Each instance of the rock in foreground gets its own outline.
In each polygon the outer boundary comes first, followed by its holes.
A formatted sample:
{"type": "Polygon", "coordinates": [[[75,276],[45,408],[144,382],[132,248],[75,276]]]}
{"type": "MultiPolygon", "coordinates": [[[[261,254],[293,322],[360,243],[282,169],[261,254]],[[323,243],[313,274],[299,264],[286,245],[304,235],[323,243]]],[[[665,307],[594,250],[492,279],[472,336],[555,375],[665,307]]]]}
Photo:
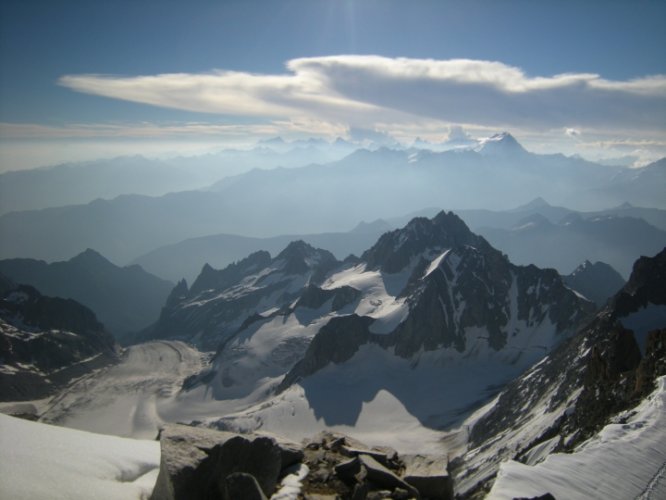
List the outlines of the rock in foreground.
{"type": "Polygon", "coordinates": [[[162,452],[159,476],[150,500],[207,499],[236,500],[240,498],[262,500],[266,498],[283,498],[282,493],[276,494],[280,485],[289,484],[293,492],[295,469],[306,471],[297,480],[296,489],[301,491],[298,498],[311,499],[413,499],[447,500],[453,498],[452,482],[447,471],[448,464],[445,457],[427,457],[419,455],[400,457],[394,450],[385,448],[372,448],[343,435],[325,432],[306,442],[301,446],[270,437],[253,434],[245,435],[175,424],[164,427],[160,437],[162,452]]]}

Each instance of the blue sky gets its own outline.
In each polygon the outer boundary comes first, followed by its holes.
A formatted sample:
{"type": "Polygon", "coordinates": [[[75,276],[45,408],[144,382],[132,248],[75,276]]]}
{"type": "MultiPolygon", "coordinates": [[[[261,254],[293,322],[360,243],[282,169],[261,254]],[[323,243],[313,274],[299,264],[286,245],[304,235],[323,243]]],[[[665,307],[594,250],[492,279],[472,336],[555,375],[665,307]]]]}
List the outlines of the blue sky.
{"type": "Polygon", "coordinates": [[[198,1],[5,0],[0,6],[0,171],[68,159],[78,153],[89,156],[219,144],[280,134],[287,137],[344,135],[350,126],[378,130],[406,141],[417,136],[442,140],[451,125],[463,125],[473,136],[507,128],[534,150],[576,152],[592,157],[628,154],[651,158],[665,154],[666,110],[666,1],[547,1],[250,0],[198,1]]]}

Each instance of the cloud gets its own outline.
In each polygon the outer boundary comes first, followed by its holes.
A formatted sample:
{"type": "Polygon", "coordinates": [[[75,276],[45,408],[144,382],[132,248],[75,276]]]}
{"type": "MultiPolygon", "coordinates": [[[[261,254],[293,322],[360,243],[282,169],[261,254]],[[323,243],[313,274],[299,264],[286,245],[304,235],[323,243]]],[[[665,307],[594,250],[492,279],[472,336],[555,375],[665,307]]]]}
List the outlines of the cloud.
{"type": "Polygon", "coordinates": [[[312,120],[370,129],[381,123],[397,123],[422,119],[457,124],[471,124],[481,127],[551,129],[571,128],[570,124],[585,128],[666,131],[666,75],[658,75],[624,81],[611,81],[591,73],[530,77],[519,68],[494,61],[459,59],[446,60],[391,58],[377,56],[339,55],[293,59],[286,63],[287,72],[277,75],[222,71],[200,74],[179,73],[129,77],[106,75],[66,75],[58,83],[76,91],[162,107],[223,115],[270,118],[276,120],[312,120]]]}
{"type": "Polygon", "coordinates": [[[91,138],[104,139],[158,139],[180,137],[215,139],[221,137],[273,136],[283,134],[301,134],[330,136],[345,135],[347,128],[341,125],[307,119],[305,120],[280,120],[257,124],[236,124],[192,123],[167,124],[151,123],[94,123],[68,124],[59,126],[30,123],[0,123],[0,136],[3,140],[12,139],[24,140],[45,139],[87,139],[91,138]]]}

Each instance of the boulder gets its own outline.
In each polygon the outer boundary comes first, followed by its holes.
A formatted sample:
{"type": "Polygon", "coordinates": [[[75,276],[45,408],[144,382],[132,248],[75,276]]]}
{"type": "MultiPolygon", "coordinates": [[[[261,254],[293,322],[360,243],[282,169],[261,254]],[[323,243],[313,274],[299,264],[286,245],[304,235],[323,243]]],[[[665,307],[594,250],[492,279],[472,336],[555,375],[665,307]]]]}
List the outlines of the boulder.
{"type": "Polygon", "coordinates": [[[225,479],[226,494],[229,499],[257,500],[267,500],[255,477],[250,474],[239,472],[228,475],[225,479]]]}
{"type": "Polygon", "coordinates": [[[405,470],[403,476],[404,480],[418,490],[420,494],[424,497],[435,500],[446,500],[453,499],[453,483],[447,469],[448,463],[446,457],[442,456],[412,455],[405,455],[400,457],[405,465],[405,470]]]}
{"type": "Polygon", "coordinates": [[[366,480],[381,488],[385,488],[394,489],[399,488],[408,491],[412,496],[419,497],[419,493],[415,488],[404,481],[393,472],[381,464],[370,455],[360,454],[352,459],[335,466],[336,474],[342,479],[349,482],[354,481],[360,483],[366,480]]]}
{"type": "Polygon", "coordinates": [[[227,478],[236,473],[249,474],[258,485],[263,495],[270,497],[274,491],[281,472],[284,468],[298,461],[302,454],[297,445],[269,437],[252,434],[245,435],[175,424],[168,424],[160,432],[161,456],[160,469],[151,500],[164,500],[221,498],[225,500],[233,500],[240,497],[232,495],[228,492],[229,488],[252,488],[247,477],[234,477],[228,483],[227,478]]]}

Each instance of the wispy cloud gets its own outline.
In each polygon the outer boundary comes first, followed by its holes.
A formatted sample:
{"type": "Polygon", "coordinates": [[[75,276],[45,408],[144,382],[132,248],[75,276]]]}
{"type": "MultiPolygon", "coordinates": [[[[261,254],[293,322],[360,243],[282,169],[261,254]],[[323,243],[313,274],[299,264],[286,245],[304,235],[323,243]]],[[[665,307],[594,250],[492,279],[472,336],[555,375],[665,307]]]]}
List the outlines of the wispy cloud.
{"type": "Polygon", "coordinates": [[[233,116],[268,117],[275,120],[313,120],[350,126],[372,128],[378,124],[425,119],[487,127],[552,129],[559,128],[634,129],[666,131],[666,75],[657,75],[625,81],[612,81],[595,74],[582,73],[545,76],[528,76],[521,69],[499,62],[461,59],[445,60],[391,58],[376,56],[341,55],[295,59],[287,62],[287,72],[277,75],[222,71],[200,74],[187,73],[124,77],[109,75],[66,75],[59,80],[59,84],[80,92],[174,109],[233,116]]]}
{"type": "Polygon", "coordinates": [[[226,138],[233,137],[268,137],[283,134],[295,134],[322,135],[326,136],[345,135],[347,129],[343,126],[319,121],[304,119],[306,120],[276,120],[271,122],[254,124],[217,124],[202,122],[194,122],[174,124],[145,123],[92,123],[66,124],[59,126],[30,123],[0,123],[0,137],[6,139],[86,139],[90,138],[103,139],[167,139],[175,137],[205,138],[214,139],[218,137],[226,138]]]}

